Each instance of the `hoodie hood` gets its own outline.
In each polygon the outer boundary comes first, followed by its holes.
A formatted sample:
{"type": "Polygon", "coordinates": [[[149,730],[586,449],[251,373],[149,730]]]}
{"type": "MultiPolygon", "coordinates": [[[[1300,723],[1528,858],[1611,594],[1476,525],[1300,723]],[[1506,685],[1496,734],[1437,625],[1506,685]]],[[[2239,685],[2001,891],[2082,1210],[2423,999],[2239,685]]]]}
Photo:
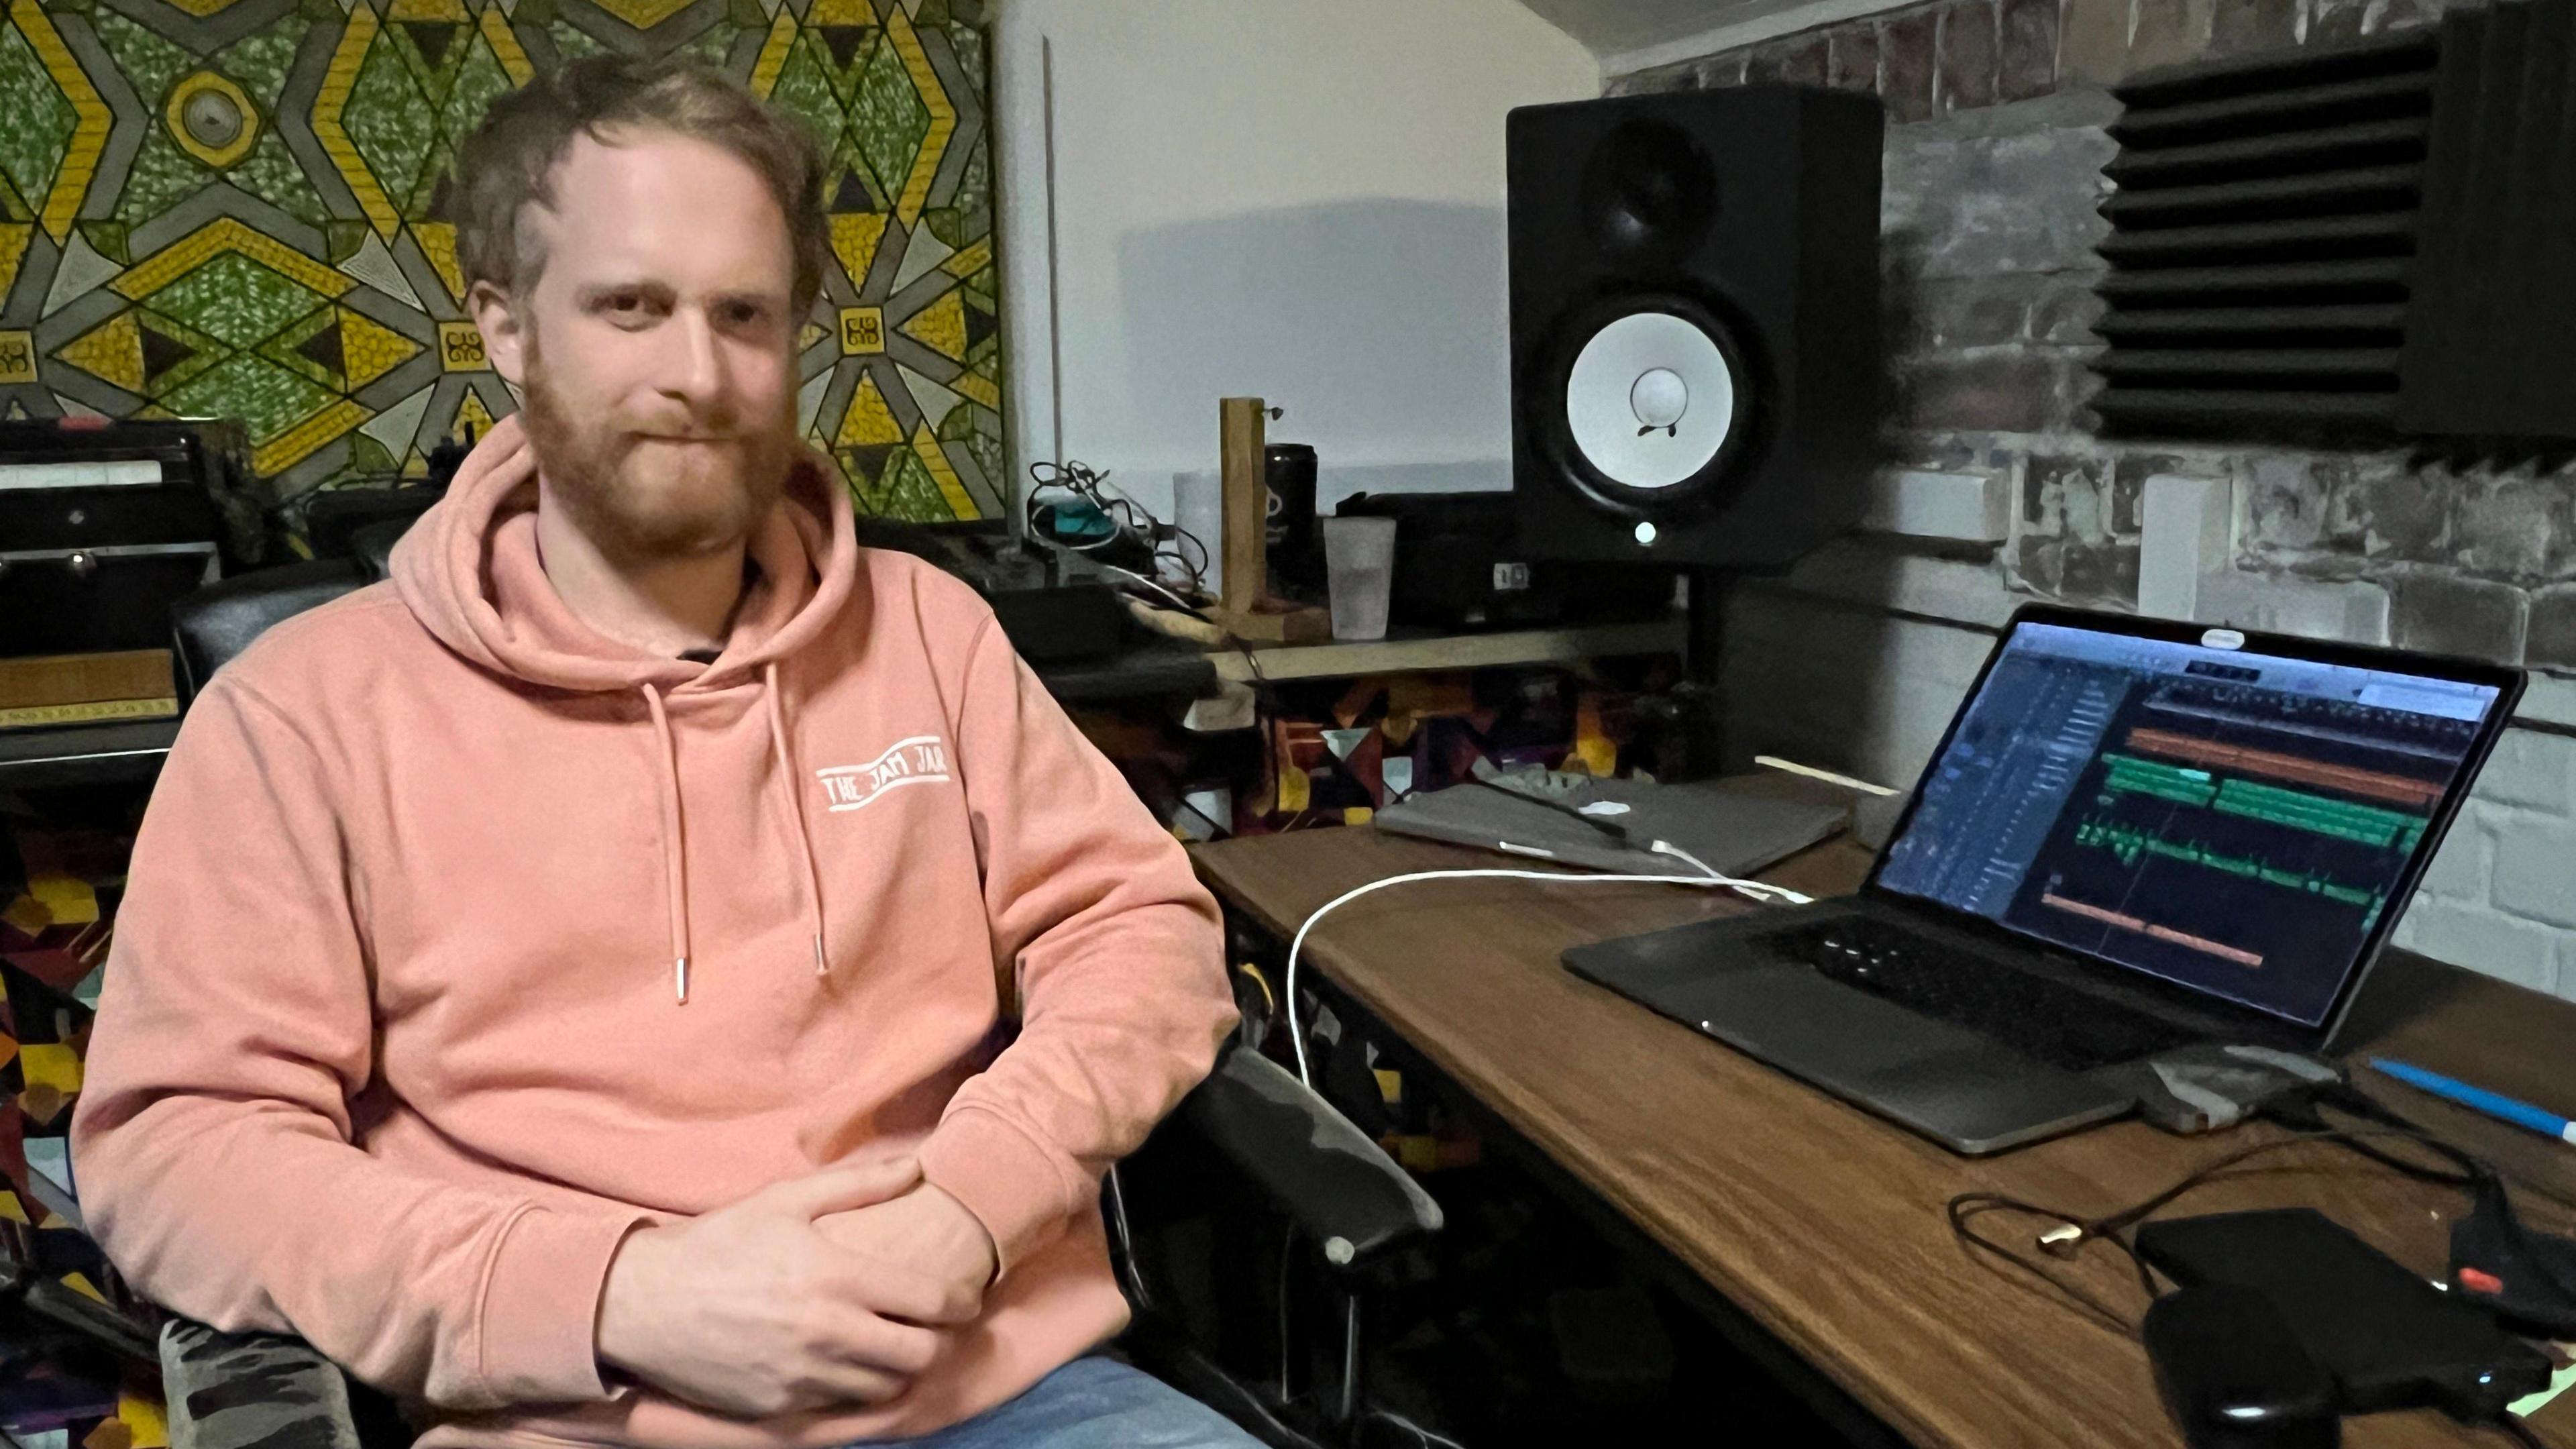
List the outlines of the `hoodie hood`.
{"type": "Polygon", "coordinates": [[[467,457],[446,496],[407,531],[392,553],[390,575],[401,598],[425,627],[447,647],[484,668],[533,684],[582,692],[654,690],[666,696],[722,689],[759,676],[830,628],[851,593],[857,557],[852,509],[846,493],[811,449],[800,451],[779,501],[755,531],[747,552],[757,572],[720,656],[711,666],[654,655],[596,632],[562,602],[544,573],[536,536],[537,459],[518,416],[495,423],[467,457]]]}
{"type": "Polygon", "coordinates": [[[753,575],[725,645],[713,664],[660,656],[602,635],[579,619],[559,597],[543,568],[536,531],[536,453],[516,415],[497,423],[472,450],[446,494],[397,544],[390,562],[395,590],[428,631],[462,658],[516,680],[565,691],[639,693],[651,731],[671,969],[676,1002],[688,1003],[693,949],[681,751],[672,705],[748,683],[763,689],[774,793],[797,852],[815,975],[830,971],[821,878],[801,798],[791,712],[780,664],[831,627],[851,595],[857,562],[852,505],[817,454],[801,448],[780,497],[746,545],[753,575]]]}

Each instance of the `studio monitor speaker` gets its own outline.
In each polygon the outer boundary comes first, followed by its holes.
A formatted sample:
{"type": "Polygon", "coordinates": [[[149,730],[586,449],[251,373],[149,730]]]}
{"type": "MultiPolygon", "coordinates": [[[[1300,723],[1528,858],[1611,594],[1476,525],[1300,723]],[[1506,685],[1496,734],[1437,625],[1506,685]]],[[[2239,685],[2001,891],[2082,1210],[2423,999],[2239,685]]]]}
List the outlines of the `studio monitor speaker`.
{"type": "Polygon", "coordinates": [[[1759,86],[1523,107],[1507,119],[1515,486],[1525,548],[1539,556],[1760,569],[1781,567],[1858,519],[1874,457],[1881,389],[1878,239],[1883,113],[1875,97],[1803,87],[1759,86]]]}

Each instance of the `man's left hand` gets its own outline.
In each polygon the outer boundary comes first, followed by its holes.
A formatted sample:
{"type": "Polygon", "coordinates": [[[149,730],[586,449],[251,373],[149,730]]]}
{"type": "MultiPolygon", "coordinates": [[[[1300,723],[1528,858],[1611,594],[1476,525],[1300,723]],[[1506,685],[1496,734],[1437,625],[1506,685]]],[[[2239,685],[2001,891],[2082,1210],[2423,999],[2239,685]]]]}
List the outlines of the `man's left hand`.
{"type": "Polygon", "coordinates": [[[900,1196],[868,1207],[823,1216],[814,1225],[826,1238],[852,1251],[925,1274],[979,1298],[999,1270],[995,1243],[977,1218],[955,1197],[935,1185],[923,1183],[900,1196]]]}

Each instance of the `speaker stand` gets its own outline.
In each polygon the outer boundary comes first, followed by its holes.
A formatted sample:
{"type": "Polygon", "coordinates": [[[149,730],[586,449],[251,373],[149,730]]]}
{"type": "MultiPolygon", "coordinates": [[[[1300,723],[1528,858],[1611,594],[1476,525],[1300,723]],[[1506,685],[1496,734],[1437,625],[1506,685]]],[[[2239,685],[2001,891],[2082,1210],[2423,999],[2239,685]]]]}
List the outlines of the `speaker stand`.
{"type": "Polygon", "coordinates": [[[1725,587],[1733,575],[1713,570],[1684,570],[1686,606],[1681,680],[1664,692],[1638,700],[1637,715],[1644,762],[1660,782],[1678,783],[1715,778],[1725,770],[1725,701],[1721,678],[1725,587]]]}
{"type": "Polygon", "coordinates": [[[1685,570],[1686,623],[1683,660],[1683,679],[1715,690],[1721,683],[1722,634],[1725,612],[1725,587],[1733,575],[1718,570],[1695,568],[1685,570]]]}

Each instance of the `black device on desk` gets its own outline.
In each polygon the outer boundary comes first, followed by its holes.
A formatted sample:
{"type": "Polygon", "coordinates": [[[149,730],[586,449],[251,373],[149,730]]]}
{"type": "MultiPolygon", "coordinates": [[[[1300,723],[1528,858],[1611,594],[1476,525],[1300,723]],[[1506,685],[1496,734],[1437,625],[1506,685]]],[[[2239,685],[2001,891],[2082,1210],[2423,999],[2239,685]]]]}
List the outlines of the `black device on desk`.
{"type": "Polygon", "coordinates": [[[2250,1290],[2266,1303],[2334,1385],[2336,1410],[2346,1414],[2432,1406],[2470,1423],[2494,1421],[2514,1401],[2549,1386],[2553,1366],[2542,1352],[2508,1335],[2479,1307],[2446,1294],[2312,1208],[2290,1208],[2149,1221],[2136,1230],[2138,1255],[2190,1294],[2223,1287],[2250,1290]]]}
{"type": "Polygon", "coordinates": [[[1962,704],[1862,891],[1854,898],[1677,928],[1568,951],[1569,969],[1966,1154],[1992,1152],[2119,1115],[2136,1099],[2101,1071],[2193,1043],[2229,1043],[2313,1053],[2325,1046],[2522,693],[2521,671],[2489,664],[2054,608],[2017,613],[1962,704]]]}
{"type": "Polygon", "coordinates": [[[2271,1300],[2253,1288],[2215,1283],[2163,1296],[2150,1305],[2140,1327],[2161,1395],[2191,1449],[2334,1449],[2340,1442],[2340,1414],[2335,1383],[2271,1300]]]}
{"type": "Polygon", "coordinates": [[[0,655],[21,656],[157,648],[168,644],[170,604],[219,576],[224,523],[217,498],[237,487],[246,467],[238,425],[215,422],[78,420],[0,422],[0,655]]]}
{"type": "Polygon", "coordinates": [[[1673,570],[1645,565],[1571,563],[1536,557],[1521,541],[1513,494],[1504,491],[1353,495],[1339,503],[1335,515],[1395,518],[1397,530],[1389,619],[1395,626],[1445,629],[1502,628],[1651,618],[1669,610],[1675,591],[1673,570]]]}

